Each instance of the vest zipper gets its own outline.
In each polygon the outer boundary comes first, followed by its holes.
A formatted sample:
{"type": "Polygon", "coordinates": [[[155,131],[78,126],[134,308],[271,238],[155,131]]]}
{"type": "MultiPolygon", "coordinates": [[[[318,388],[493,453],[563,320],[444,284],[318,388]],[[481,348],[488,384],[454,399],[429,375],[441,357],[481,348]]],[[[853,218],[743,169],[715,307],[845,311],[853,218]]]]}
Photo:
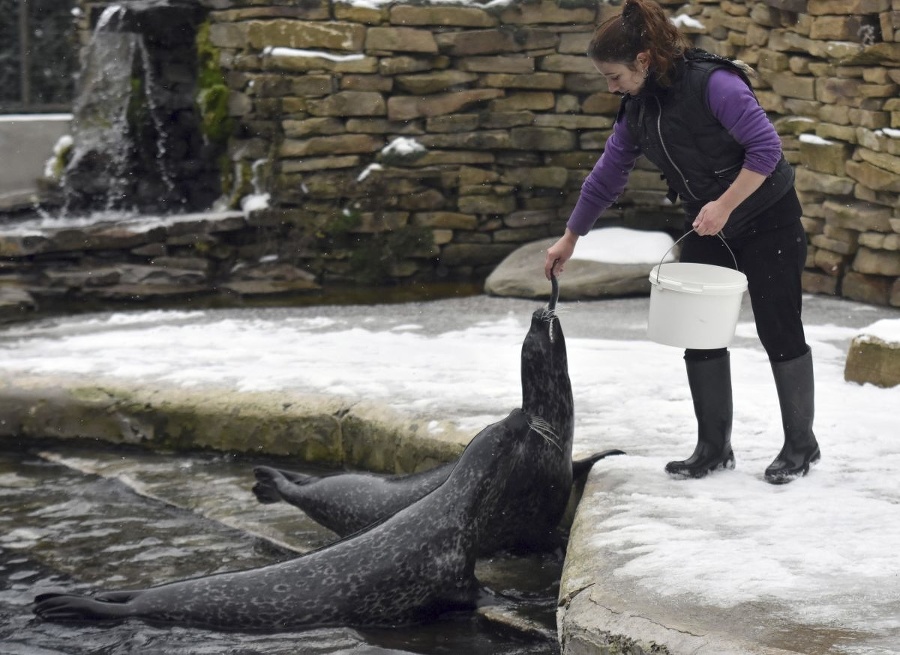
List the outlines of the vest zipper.
{"type": "Polygon", "coordinates": [[[654,97],[658,107],[657,126],[657,130],[659,138],[659,142],[663,152],[671,165],[678,173],[683,183],[685,188],[695,201],[699,199],[690,187],[684,174],[671,157],[663,139],[661,128],[661,122],[662,110],[661,103],[658,97],[654,97]]]}

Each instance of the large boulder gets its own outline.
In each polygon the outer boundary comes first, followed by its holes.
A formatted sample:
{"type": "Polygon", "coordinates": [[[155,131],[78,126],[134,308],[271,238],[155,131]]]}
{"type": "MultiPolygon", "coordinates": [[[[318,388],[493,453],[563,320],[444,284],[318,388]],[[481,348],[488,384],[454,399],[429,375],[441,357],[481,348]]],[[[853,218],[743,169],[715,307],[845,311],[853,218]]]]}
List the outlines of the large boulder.
{"type": "MultiPolygon", "coordinates": [[[[561,294],[568,300],[577,300],[649,294],[650,288],[649,275],[652,268],[664,260],[669,261],[675,258],[669,251],[675,243],[672,237],[663,232],[613,227],[598,229],[579,239],[573,258],[566,263],[564,272],[559,279],[561,294]]],[[[485,281],[485,292],[492,295],[531,298],[546,298],[550,290],[543,270],[546,251],[557,239],[552,238],[530,243],[514,251],[498,265],[485,281]]]]}

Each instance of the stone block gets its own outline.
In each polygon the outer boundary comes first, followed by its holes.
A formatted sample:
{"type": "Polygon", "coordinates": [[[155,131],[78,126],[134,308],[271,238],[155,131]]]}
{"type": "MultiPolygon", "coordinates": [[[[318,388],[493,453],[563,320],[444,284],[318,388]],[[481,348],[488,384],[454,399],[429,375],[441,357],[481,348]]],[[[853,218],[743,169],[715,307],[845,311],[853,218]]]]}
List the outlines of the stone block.
{"type": "Polygon", "coordinates": [[[861,17],[849,15],[828,15],[814,18],[810,33],[810,38],[817,40],[858,41],[860,29],[863,24],[861,17]]]}
{"type": "MultiPolygon", "coordinates": [[[[833,140],[847,144],[854,144],[857,142],[856,135],[856,128],[851,126],[833,125],[826,123],[818,123],[817,134],[821,138],[833,140]]],[[[841,167],[841,173],[845,172],[841,167]]],[[[849,156],[844,159],[849,159],[849,156]]]]}
{"type": "Polygon", "coordinates": [[[250,21],[247,25],[247,45],[259,51],[269,47],[280,47],[310,49],[319,48],[349,52],[361,52],[366,38],[366,28],[362,25],[340,22],[308,22],[282,19],[269,21],[250,21]]]}
{"type": "Polygon", "coordinates": [[[873,14],[885,11],[889,8],[890,0],[808,0],[807,9],[807,13],[814,16],[828,15],[873,14]]]}
{"type": "Polygon", "coordinates": [[[839,254],[823,248],[817,248],[814,258],[814,264],[816,268],[828,275],[839,277],[845,269],[847,262],[847,258],[839,254]]]}
{"type": "Polygon", "coordinates": [[[525,189],[546,188],[553,189],[561,189],[566,187],[568,180],[567,170],[561,167],[533,167],[531,168],[515,168],[506,170],[501,177],[501,182],[525,189]]]}
{"type": "Polygon", "coordinates": [[[763,71],[780,72],[788,70],[790,58],[786,53],[762,48],[759,52],[759,58],[757,64],[758,68],[763,71]]]}
{"type": "Polygon", "coordinates": [[[815,80],[815,96],[817,100],[830,105],[839,101],[844,101],[858,97],[862,83],[859,79],[836,78],[820,78],[815,80]]]}
{"type": "Polygon", "coordinates": [[[873,231],[887,233],[891,233],[891,210],[886,207],[881,207],[867,203],[855,202],[851,203],[828,200],[823,203],[824,214],[827,224],[842,228],[859,232],[873,231]]]}
{"type": "Polygon", "coordinates": [[[886,234],[875,232],[869,232],[859,235],[859,244],[866,247],[876,250],[900,251],[900,234],[893,233],[891,234],[886,234]]]}
{"type": "Polygon", "coordinates": [[[864,147],[856,148],[856,154],[860,159],[897,176],[900,176],[900,157],[890,154],[869,149],[864,147]]]}
{"type": "Polygon", "coordinates": [[[870,275],[895,277],[900,276],[900,254],[896,251],[874,250],[862,246],[857,252],[852,265],[852,269],[857,272],[870,275]]]}
{"type": "Polygon", "coordinates": [[[555,97],[553,93],[549,92],[519,92],[513,93],[504,97],[502,91],[497,90],[497,99],[490,101],[490,112],[516,112],[524,110],[533,111],[545,111],[552,110],[555,105],[555,97]]]}
{"type": "Polygon", "coordinates": [[[823,219],[805,215],[801,217],[801,222],[804,228],[805,233],[810,236],[824,233],[825,220],[823,219]]]}
{"type": "Polygon", "coordinates": [[[895,98],[898,94],[898,85],[891,83],[884,84],[863,84],[858,87],[858,93],[861,98],[895,98]]]}
{"type": "Polygon", "coordinates": [[[377,92],[353,91],[341,91],[332,94],[320,100],[309,100],[307,104],[309,113],[318,117],[338,116],[342,117],[359,116],[383,116],[387,114],[387,105],[382,94],[377,92]]]}
{"type": "Polygon", "coordinates": [[[535,72],[522,75],[499,73],[489,73],[482,76],[481,82],[488,87],[499,88],[511,88],[533,90],[544,90],[557,91],[562,89],[564,85],[564,78],[562,74],[549,72],[535,72]]]}
{"type": "Polygon", "coordinates": [[[845,162],[851,158],[852,147],[848,144],[826,140],[817,136],[807,135],[800,135],[800,162],[810,170],[838,176],[843,176],[845,172],[845,162]]]}
{"type": "Polygon", "coordinates": [[[369,74],[377,72],[378,60],[374,57],[367,57],[347,59],[335,59],[327,56],[326,52],[307,54],[300,56],[290,50],[277,48],[272,50],[266,50],[263,54],[263,65],[266,70],[277,71],[281,73],[301,73],[309,71],[319,71],[323,70],[338,73],[349,73],[369,74]]]}
{"type": "Polygon", "coordinates": [[[801,167],[796,170],[796,179],[795,183],[798,190],[820,192],[831,195],[842,195],[846,196],[852,193],[854,184],[852,180],[845,177],[841,177],[813,171],[801,167]]]}
{"type": "Polygon", "coordinates": [[[471,89],[458,92],[421,97],[417,96],[391,96],[386,103],[389,120],[402,121],[418,118],[449,114],[460,111],[478,103],[494,99],[503,96],[503,91],[498,89],[471,89]]]}
{"type": "Polygon", "coordinates": [[[381,93],[388,93],[393,90],[394,80],[389,77],[385,77],[378,75],[367,75],[345,74],[340,77],[339,83],[341,91],[373,91],[381,93]]]}
{"type": "Polygon", "coordinates": [[[568,130],[604,130],[612,127],[614,123],[614,118],[610,116],[582,115],[576,114],[539,114],[534,117],[533,125],[536,127],[547,127],[562,128],[568,130]]]}
{"type": "Polygon", "coordinates": [[[528,127],[520,127],[511,129],[511,144],[513,148],[531,151],[564,151],[574,149],[576,145],[576,136],[572,131],[558,128],[528,127]]]}
{"type": "Polygon", "coordinates": [[[829,295],[836,295],[837,291],[838,277],[809,270],[803,270],[801,277],[802,288],[805,292],[829,295]]]}
{"type": "Polygon", "coordinates": [[[769,81],[774,91],[782,96],[790,98],[797,98],[807,100],[816,100],[816,80],[812,77],[795,75],[791,73],[779,73],[769,77],[769,81]]]}
{"type": "Polygon", "coordinates": [[[881,129],[889,126],[891,118],[889,113],[882,111],[876,111],[853,108],[849,108],[848,114],[851,124],[872,129],[881,129]]]}
{"type": "Polygon", "coordinates": [[[394,77],[396,88],[401,92],[413,95],[427,95],[447,90],[453,87],[464,86],[479,78],[476,74],[457,70],[444,70],[427,72],[418,74],[398,75],[394,77]]]}
{"type": "Polygon", "coordinates": [[[459,198],[457,207],[460,212],[472,214],[493,214],[504,215],[509,213],[516,209],[516,198],[511,195],[480,195],[476,196],[463,196],[459,198]]]}
{"type": "Polygon", "coordinates": [[[892,279],[879,276],[862,274],[858,272],[850,271],[843,277],[841,288],[842,296],[852,300],[871,304],[882,305],[888,305],[892,279]]]}
{"type": "Polygon", "coordinates": [[[818,115],[819,119],[825,122],[840,125],[850,125],[849,112],[849,107],[837,105],[825,105],[820,108],[818,115]]]}
{"type": "Polygon", "coordinates": [[[790,115],[809,116],[817,116],[823,104],[817,101],[805,99],[787,97],[784,101],[784,112],[790,115]]]}
{"type": "Polygon", "coordinates": [[[873,151],[887,153],[891,155],[900,156],[900,139],[892,137],[883,131],[879,130],[874,131],[864,128],[856,128],[857,142],[862,146],[873,151]]]}
{"type": "Polygon", "coordinates": [[[465,214],[457,212],[443,211],[436,211],[432,212],[417,212],[412,215],[412,224],[433,228],[436,230],[461,230],[472,231],[477,229],[478,225],[478,220],[476,216],[472,214],[465,214]]]}
{"type": "Polygon", "coordinates": [[[382,57],[378,59],[378,74],[385,76],[390,76],[402,74],[407,74],[430,71],[435,68],[435,58],[423,56],[419,57],[408,55],[382,57]]]}
{"type": "Polygon", "coordinates": [[[365,44],[365,50],[369,52],[376,51],[399,52],[415,52],[433,54],[438,53],[438,45],[433,34],[430,30],[402,27],[371,27],[366,31],[365,44]]]}
{"type": "Polygon", "coordinates": [[[390,8],[390,22],[395,25],[436,26],[450,26],[476,28],[486,28],[496,26],[500,20],[494,15],[478,7],[426,6],[415,6],[404,4],[396,4],[390,8]]]}
{"type": "Polygon", "coordinates": [[[568,73],[578,73],[590,75],[597,74],[589,58],[583,55],[572,55],[557,54],[541,57],[539,65],[540,70],[551,72],[568,73]]]}
{"type": "Polygon", "coordinates": [[[889,171],[866,162],[849,161],[846,165],[846,169],[847,175],[869,189],[876,191],[880,191],[892,193],[900,193],[900,177],[894,174],[889,171]]]}
{"type": "Polygon", "coordinates": [[[585,32],[566,33],[560,34],[560,41],[557,50],[560,54],[577,55],[583,58],[593,35],[592,31],[583,31],[585,32]]]}
{"type": "Polygon", "coordinates": [[[849,256],[856,252],[857,248],[857,244],[855,240],[847,241],[840,239],[831,237],[825,234],[811,236],[811,243],[819,249],[838,254],[842,256],[849,256]]]}
{"type": "Polygon", "coordinates": [[[440,33],[435,36],[441,52],[456,57],[525,52],[530,50],[555,49],[559,41],[559,36],[550,30],[512,26],[505,26],[495,29],[440,33]]]}
{"type": "Polygon", "coordinates": [[[481,122],[480,117],[476,114],[473,113],[469,114],[459,114],[433,117],[426,120],[426,133],[435,133],[464,132],[476,130],[481,126],[481,122]]]}
{"type": "Polygon", "coordinates": [[[474,72],[493,73],[526,74],[534,72],[535,68],[535,58],[523,55],[513,55],[509,56],[469,57],[460,60],[459,65],[461,70],[474,72]]]}
{"type": "Polygon", "coordinates": [[[285,140],[279,149],[279,156],[284,158],[318,156],[345,154],[368,153],[380,150],[384,145],[384,140],[375,136],[359,134],[347,134],[343,135],[316,137],[300,140],[285,140]]]}
{"type": "Polygon", "coordinates": [[[561,24],[565,25],[574,24],[592,24],[596,19],[596,11],[593,6],[578,6],[578,3],[573,3],[569,6],[557,0],[541,0],[537,2],[521,2],[511,3],[500,15],[501,22],[505,24],[561,24]]]}
{"type": "Polygon", "coordinates": [[[429,149],[487,150],[503,150],[511,148],[511,139],[507,130],[474,130],[463,132],[456,132],[440,134],[427,134],[420,137],[420,142],[429,149]]]}

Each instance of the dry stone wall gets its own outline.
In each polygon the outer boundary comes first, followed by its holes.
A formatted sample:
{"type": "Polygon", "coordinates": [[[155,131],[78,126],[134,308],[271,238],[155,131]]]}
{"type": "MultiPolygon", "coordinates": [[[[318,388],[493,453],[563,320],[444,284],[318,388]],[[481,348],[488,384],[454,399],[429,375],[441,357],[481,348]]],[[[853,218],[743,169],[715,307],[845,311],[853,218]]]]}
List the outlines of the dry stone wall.
{"type": "MultiPolygon", "coordinates": [[[[284,6],[249,7],[212,1],[210,41],[219,51],[232,88],[231,111],[244,128],[231,149],[247,171],[254,161],[272,162],[258,168],[274,200],[272,210],[254,213],[254,221],[285,226],[285,248],[297,246],[309,265],[327,279],[365,274],[393,278],[481,279],[509,253],[523,243],[561,233],[583,178],[601,153],[618,105],[584,55],[595,21],[617,9],[592,2],[522,2],[495,9],[459,4],[394,3],[372,8],[337,2],[308,2],[284,6]],[[309,225],[327,239],[309,243],[309,225]]],[[[639,181],[604,222],[660,227],[678,224],[677,211],[660,207],[664,188],[657,174],[643,169],[635,174],[639,181]]]]}
{"type": "MultiPolygon", "coordinates": [[[[249,228],[265,231],[266,239],[243,245],[244,256],[275,256],[311,272],[320,281],[372,279],[393,280],[479,279],[520,244],[560,233],[585,176],[601,153],[619,105],[583,54],[596,21],[618,12],[621,5],[589,0],[524,0],[505,4],[424,2],[356,3],[321,0],[199,0],[208,10],[208,38],[229,89],[227,109],[234,126],[229,148],[231,166],[225,181],[232,203],[269,194],[268,208],[248,211],[249,228]]],[[[699,47],[748,62],[758,70],[757,93],[782,137],[787,157],[795,166],[811,246],[803,283],[807,290],[900,307],[900,98],[900,0],[693,0],[688,3],[663,2],[699,47]]],[[[649,164],[633,171],[629,190],[601,223],[679,230],[678,211],[661,203],[665,187],[649,164]]]]}

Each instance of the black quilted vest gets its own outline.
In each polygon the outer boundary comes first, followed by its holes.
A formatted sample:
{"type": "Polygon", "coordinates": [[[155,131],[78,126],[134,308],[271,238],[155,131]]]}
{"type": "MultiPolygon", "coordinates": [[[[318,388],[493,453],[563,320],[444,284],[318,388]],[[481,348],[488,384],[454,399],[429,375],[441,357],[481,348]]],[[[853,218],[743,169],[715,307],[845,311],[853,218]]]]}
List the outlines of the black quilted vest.
{"type": "MultiPolygon", "coordinates": [[[[741,68],[729,60],[698,50],[690,50],[678,64],[671,87],[662,87],[651,77],[637,96],[624,96],[619,115],[624,114],[629,132],[645,156],[660,169],[670,188],[670,196],[678,195],[682,200],[690,223],[704,204],[718,198],[736,178],[744,162],[744,149],[719,122],[708,108],[707,85],[710,74],[716,69],[725,68],[737,72],[750,87],[750,82],[741,68]]],[[[758,214],[773,204],[793,187],[794,169],[783,157],[761,187],[735,209],[722,232],[724,236],[735,237],[750,231],[758,214]]]]}

